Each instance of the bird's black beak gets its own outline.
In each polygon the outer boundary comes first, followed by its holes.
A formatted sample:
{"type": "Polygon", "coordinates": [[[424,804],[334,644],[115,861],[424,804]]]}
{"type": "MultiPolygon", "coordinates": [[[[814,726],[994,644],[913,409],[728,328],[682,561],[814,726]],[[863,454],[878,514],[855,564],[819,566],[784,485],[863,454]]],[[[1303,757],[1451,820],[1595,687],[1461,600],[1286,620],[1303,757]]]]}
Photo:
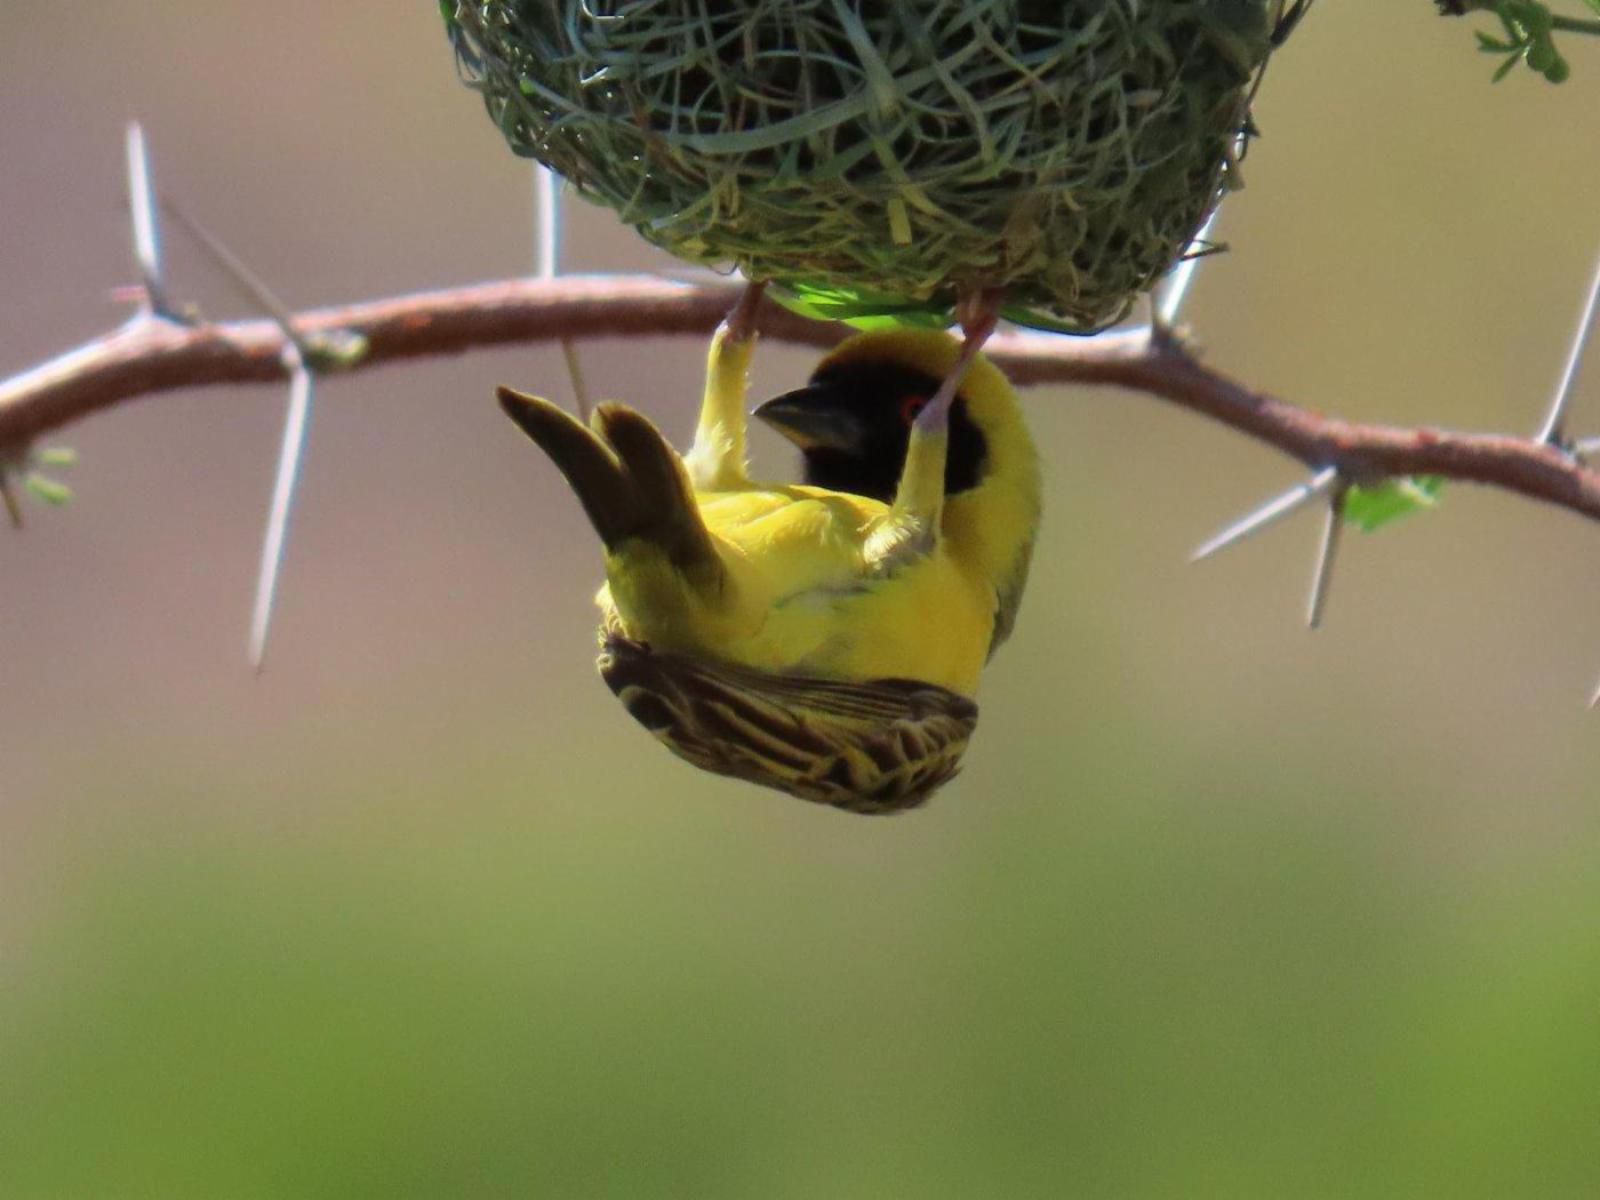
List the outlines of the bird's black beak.
{"type": "Polygon", "coordinates": [[[859,411],[830,387],[814,384],[807,387],[776,396],[757,407],[752,414],[777,431],[803,451],[826,449],[845,451],[859,450],[866,432],[859,411]]]}

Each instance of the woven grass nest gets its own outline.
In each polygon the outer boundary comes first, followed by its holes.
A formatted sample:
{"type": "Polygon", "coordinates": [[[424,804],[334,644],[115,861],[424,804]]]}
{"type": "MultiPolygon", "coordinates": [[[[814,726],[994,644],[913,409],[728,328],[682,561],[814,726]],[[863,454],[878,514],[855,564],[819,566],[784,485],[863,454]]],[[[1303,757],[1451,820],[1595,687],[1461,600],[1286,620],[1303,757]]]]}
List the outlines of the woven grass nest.
{"type": "Polygon", "coordinates": [[[1248,123],[1251,85],[1267,59],[1281,0],[477,0],[440,0],[463,73],[516,153],[546,162],[587,198],[608,205],[648,240],[689,262],[726,267],[809,294],[932,308],[949,305],[966,289],[1003,288],[1010,306],[1070,332],[1089,333],[1113,323],[1177,260],[1223,190],[1236,184],[1235,148],[1248,123]]]}

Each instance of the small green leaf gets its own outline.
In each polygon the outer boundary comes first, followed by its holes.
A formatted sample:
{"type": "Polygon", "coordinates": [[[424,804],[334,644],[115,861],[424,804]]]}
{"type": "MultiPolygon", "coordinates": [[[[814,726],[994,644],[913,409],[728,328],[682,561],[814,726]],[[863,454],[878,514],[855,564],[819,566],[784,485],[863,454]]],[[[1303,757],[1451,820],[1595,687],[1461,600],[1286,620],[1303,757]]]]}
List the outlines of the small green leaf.
{"type": "Polygon", "coordinates": [[[1499,40],[1481,31],[1474,31],[1481,51],[1487,53],[1501,54],[1513,52],[1516,48],[1512,43],[1499,40]]]}
{"type": "Polygon", "coordinates": [[[309,341],[310,359],[307,365],[318,371],[334,371],[348,369],[359,364],[366,355],[369,348],[369,341],[364,335],[348,330],[336,330],[315,336],[309,341]]]}
{"type": "MultiPolygon", "coordinates": [[[[859,329],[914,328],[948,329],[955,323],[953,306],[936,300],[912,301],[866,290],[818,285],[786,283],[773,285],[768,292],[784,308],[811,319],[843,322],[859,329]]],[[[1023,328],[1082,337],[1098,331],[1059,320],[1042,311],[1022,306],[1006,306],[999,313],[1004,320],[1023,328]]]]}
{"type": "Polygon", "coordinates": [[[1518,61],[1518,57],[1513,56],[1507,58],[1494,73],[1492,77],[1492,82],[1497,83],[1503,80],[1515,67],[1518,61]]]}
{"type": "Polygon", "coordinates": [[[25,489],[37,499],[48,504],[59,506],[67,504],[73,497],[73,491],[64,484],[50,478],[36,474],[30,474],[24,481],[25,489]]]}
{"type": "Polygon", "coordinates": [[[1374,485],[1352,485],[1346,492],[1343,509],[1344,519],[1367,532],[1371,532],[1399,518],[1434,507],[1437,503],[1444,481],[1439,475],[1387,479],[1374,485]]]}
{"type": "Polygon", "coordinates": [[[33,457],[34,461],[41,465],[57,467],[66,467],[75,465],[78,460],[77,452],[71,448],[63,447],[54,447],[39,451],[33,457]]]}
{"type": "Polygon", "coordinates": [[[1564,83],[1570,74],[1570,66],[1566,59],[1558,53],[1555,53],[1552,60],[1543,72],[1547,81],[1553,84],[1564,83]]]}
{"type": "Polygon", "coordinates": [[[869,314],[845,318],[844,323],[855,329],[863,331],[879,331],[902,328],[944,330],[949,328],[952,322],[952,315],[946,312],[907,310],[893,313],[869,314]]]}
{"type": "Polygon", "coordinates": [[[772,287],[770,293],[777,302],[788,310],[812,319],[843,322],[859,329],[884,329],[902,327],[944,329],[953,323],[953,311],[949,306],[932,301],[910,301],[864,290],[801,284],[786,284],[772,287]]]}

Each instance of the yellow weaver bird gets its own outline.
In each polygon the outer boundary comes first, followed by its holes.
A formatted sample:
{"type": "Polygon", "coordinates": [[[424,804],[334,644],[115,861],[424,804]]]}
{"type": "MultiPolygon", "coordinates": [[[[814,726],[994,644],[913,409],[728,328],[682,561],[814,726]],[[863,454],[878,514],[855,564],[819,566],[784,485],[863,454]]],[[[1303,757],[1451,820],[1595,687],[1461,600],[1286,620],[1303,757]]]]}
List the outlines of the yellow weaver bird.
{"type": "Polygon", "coordinates": [[[861,813],[913,807],[954,774],[976,721],[975,696],[984,662],[1010,633],[1024,587],[1040,511],[1038,459],[1012,387],[996,367],[943,332],[902,330],[855,335],[824,357],[806,387],[769,400],[753,414],[796,443],[804,459],[804,484],[754,483],[746,463],[746,382],[753,345],[754,290],[714,336],[694,447],[681,457],[646,417],[620,404],[601,404],[588,428],[554,404],[501,387],[497,393],[506,412],[563,472],[604,545],[607,583],[601,590],[601,673],[632,714],[671,749],[697,766],[861,813]]]}

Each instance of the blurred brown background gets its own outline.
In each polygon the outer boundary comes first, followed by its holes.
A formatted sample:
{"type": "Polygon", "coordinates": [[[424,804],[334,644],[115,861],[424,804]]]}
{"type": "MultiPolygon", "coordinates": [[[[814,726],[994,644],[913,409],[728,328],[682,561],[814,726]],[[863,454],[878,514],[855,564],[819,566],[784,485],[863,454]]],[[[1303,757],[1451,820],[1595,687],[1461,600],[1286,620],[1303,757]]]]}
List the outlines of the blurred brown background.
{"type": "MultiPolygon", "coordinates": [[[[987,676],[981,731],[961,780],[911,817],[862,821],[698,774],[649,743],[594,676],[591,597],[600,565],[576,503],[489,400],[495,382],[566,394],[559,352],[531,348],[370,372],[322,387],[266,675],[245,666],[247,614],[284,400],[276,388],[198,391],[140,400],[63,431],[78,499],[0,544],[0,1199],[134,1196],[1578,1196],[1600,1191],[1600,719],[1582,703],[1600,673],[1600,532],[1568,514],[1456,486],[1438,512],[1348,540],[1323,631],[1300,625],[1318,522],[1307,515],[1201,567],[1185,565],[1194,544],[1298,475],[1274,454],[1142,396],[1078,389],[1034,392],[1029,409],[1049,462],[1047,524],[1018,633],[987,676]]],[[[190,3],[6,5],[0,35],[0,372],[19,370],[120,320],[107,290],[132,278],[120,179],[123,122],[145,121],[160,182],[298,306],[518,274],[531,268],[530,178],[459,83],[433,4],[190,3]]],[[[1217,364],[1306,405],[1359,419],[1532,430],[1555,379],[1600,238],[1600,44],[1567,39],[1573,79],[1555,88],[1522,69],[1496,87],[1469,31],[1420,0],[1321,4],[1267,78],[1246,177],[1187,313],[1217,364]]],[[[689,433],[704,347],[681,341],[585,346],[590,385],[689,433]]],[[[576,271],[662,266],[605,212],[571,208],[568,264],[576,271]]],[[[228,287],[169,230],[174,289],[219,316],[239,313],[228,287]]],[[[808,357],[770,345],[757,358],[758,391],[795,386],[808,357]]],[[[1574,429],[1600,434],[1600,366],[1583,382],[1574,429]]],[[[778,474],[790,460],[768,439],[757,463],[778,474]]]]}

